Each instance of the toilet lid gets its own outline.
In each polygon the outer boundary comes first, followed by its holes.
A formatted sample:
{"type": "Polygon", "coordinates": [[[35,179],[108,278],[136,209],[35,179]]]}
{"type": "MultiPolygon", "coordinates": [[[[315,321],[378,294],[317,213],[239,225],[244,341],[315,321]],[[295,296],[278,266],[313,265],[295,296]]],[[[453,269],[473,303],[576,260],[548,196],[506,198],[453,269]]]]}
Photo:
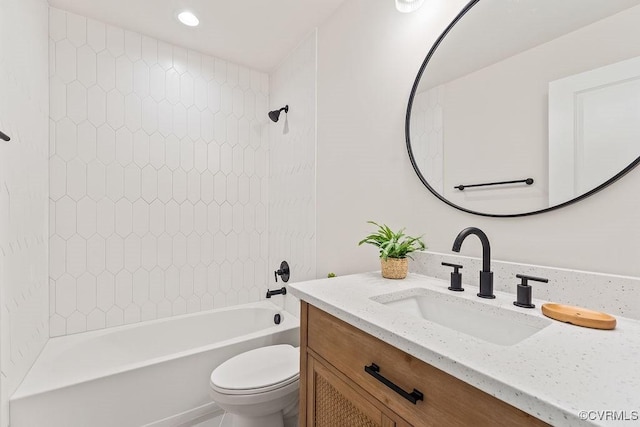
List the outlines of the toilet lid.
{"type": "Polygon", "coordinates": [[[266,391],[281,387],[299,379],[299,349],[287,344],[262,347],[237,355],[226,361],[213,370],[210,381],[212,387],[224,393],[235,394],[248,394],[266,391]]]}

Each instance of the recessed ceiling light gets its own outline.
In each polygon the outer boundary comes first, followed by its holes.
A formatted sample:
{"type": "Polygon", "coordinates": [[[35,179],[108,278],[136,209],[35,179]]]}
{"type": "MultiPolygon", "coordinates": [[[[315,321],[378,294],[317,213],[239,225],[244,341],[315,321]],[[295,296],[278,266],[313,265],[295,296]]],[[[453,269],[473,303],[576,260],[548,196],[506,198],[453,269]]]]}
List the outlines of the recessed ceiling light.
{"type": "Polygon", "coordinates": [[[184,12],[179,13],[177,17],[180,22],[187,26],[194,27],[199,25],[199,20],[192,12],[186,11],[182,11],[184,12]]]}
{"type": "Polygon", "coordinates": [[[397,10],[401,12],[406,13],[412,12],[416,10],[421,7],[425,0],[395,0],[397,10]]]}

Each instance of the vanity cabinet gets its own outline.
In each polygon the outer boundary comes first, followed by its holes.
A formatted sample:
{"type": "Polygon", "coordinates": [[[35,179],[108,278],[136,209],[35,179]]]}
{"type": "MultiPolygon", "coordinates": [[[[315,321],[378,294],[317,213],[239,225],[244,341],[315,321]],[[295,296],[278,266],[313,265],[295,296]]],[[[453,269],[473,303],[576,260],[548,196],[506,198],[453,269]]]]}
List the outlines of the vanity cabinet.
{"type": "Polygon", "coordinates": [[[387,427],[430,426],[546,426],[547,424],[512,406],[344,322],[309,304],[302,302],[301,307],[300,427],[323,427],[327,426],[346,427],[375,426],[387,427]]]}

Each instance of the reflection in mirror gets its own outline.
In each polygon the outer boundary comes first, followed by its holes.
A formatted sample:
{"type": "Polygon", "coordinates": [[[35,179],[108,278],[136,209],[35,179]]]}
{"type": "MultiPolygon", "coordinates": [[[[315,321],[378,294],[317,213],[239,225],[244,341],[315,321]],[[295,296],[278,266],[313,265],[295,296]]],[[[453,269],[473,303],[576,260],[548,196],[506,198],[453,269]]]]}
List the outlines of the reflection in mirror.
{"type": "Polygon", "coordinates": [[[429,189],[456,207],[485,215],[512,216],[539,212],[564,204],[603,185],[640,160],[640,0],[479,0],[469,4],[469,9],[441,40],[417,78],[408,111],[407,139],[414,166],[429,189]],[[533,184],[520,183],[456,189],[457,186],[527,179],[532,178],[533,184]]]}

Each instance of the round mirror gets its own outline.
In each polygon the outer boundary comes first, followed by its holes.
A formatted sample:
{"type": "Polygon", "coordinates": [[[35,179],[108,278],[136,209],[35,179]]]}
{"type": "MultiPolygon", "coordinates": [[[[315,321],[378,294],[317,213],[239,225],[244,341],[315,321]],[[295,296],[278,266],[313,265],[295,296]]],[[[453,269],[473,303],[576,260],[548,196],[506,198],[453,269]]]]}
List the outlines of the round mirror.
{"type": "Polygon", "coordinates": [[[420,68],[410,96],[405,130],[409,154],[416,173],[428,189],[444,202],[461,210],[479,215],[505,217],[530,215],[558,208],[586,197],[617,180],[640,162],[640,0],[474,0],[467,5],[434,44],[420,68]]]}

